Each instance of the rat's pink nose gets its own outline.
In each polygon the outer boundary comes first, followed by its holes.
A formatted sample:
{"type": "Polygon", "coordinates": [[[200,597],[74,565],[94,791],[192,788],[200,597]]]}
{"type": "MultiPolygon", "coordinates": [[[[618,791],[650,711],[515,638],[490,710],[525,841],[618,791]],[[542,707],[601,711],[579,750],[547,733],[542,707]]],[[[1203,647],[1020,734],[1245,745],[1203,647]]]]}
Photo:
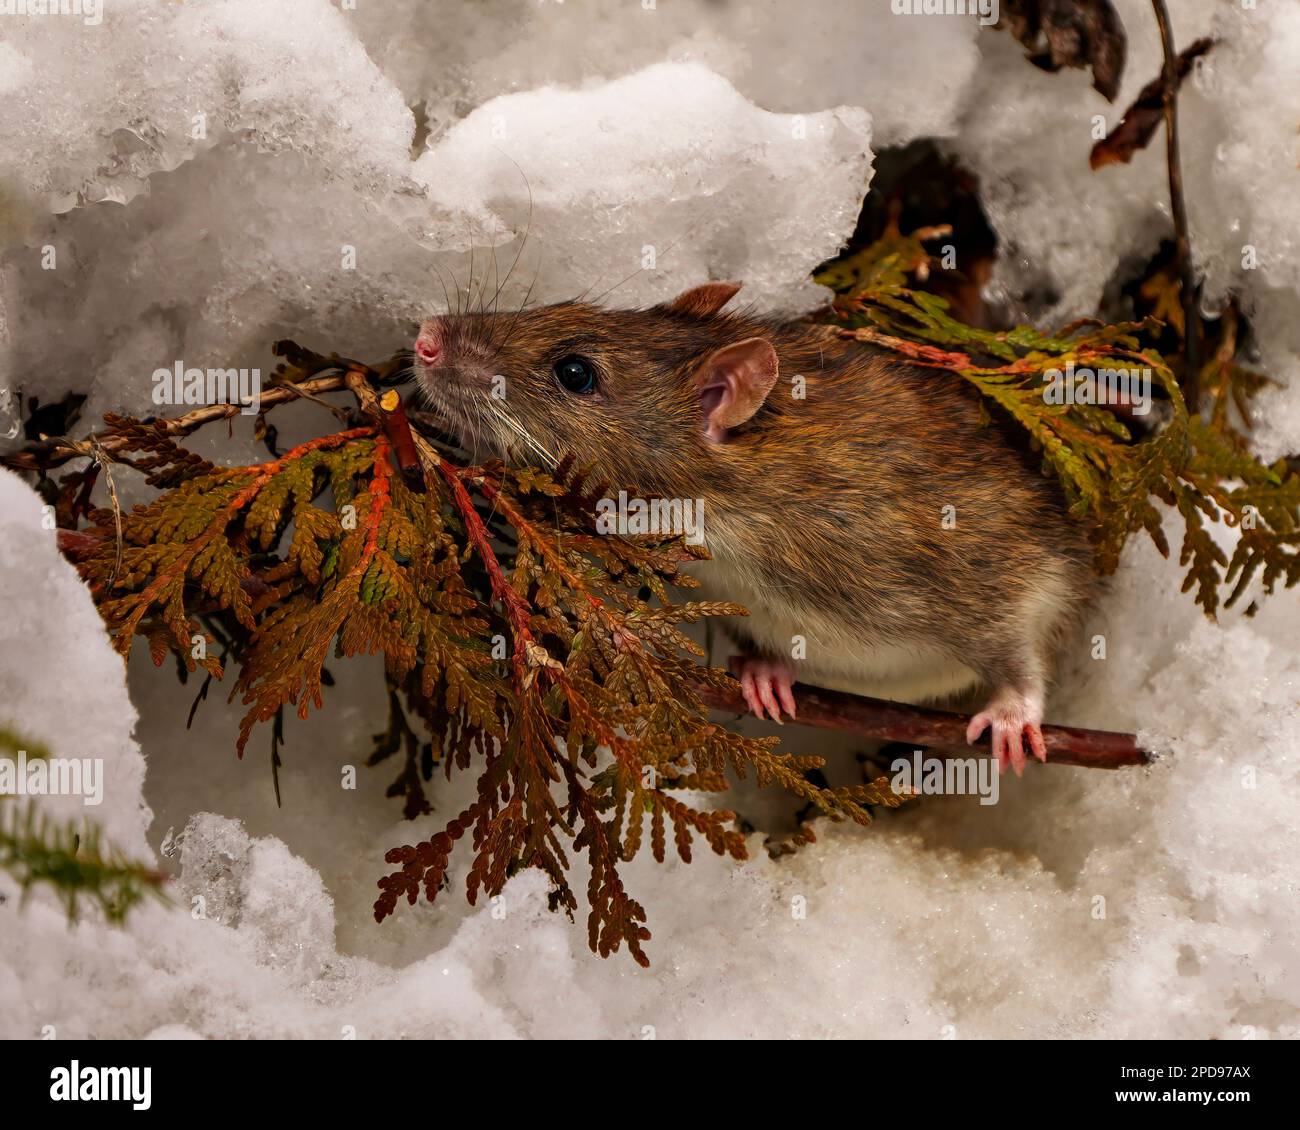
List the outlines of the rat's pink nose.
{"type": "Polygon", "coordinates": [[[435,318],[423,326],[416,339],[415,348],[416,355],[424,364],[432,366],[438,364],[443,353],[442,333],[438,322],[435,318]]]}

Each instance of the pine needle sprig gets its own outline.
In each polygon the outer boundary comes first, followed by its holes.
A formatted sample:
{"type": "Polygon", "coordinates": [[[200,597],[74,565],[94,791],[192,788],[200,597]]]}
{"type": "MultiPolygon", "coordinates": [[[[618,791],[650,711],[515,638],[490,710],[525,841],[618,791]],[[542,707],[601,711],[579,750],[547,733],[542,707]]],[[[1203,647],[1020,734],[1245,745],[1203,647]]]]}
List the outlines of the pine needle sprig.
{"type": "Polygon", "coordinates": [[[25,898],[33,889],[44,886],[56,891],[71,921],[78,920],[83,901],[94,904],[108,922],[122,924],[131,910],[148,896],[161,898],[166,875],[127,857],[107,843],[98,825],[88,821],[70,820],[61,824],[40,810],[38,802],[25,805],[0,804],[0,869],[15,878],[25,898]]]}
{"type": "MultiPolygon", "coordinates": [[[[107,921],[120,925],[134,907],[149,896],[162,899],[167,876],[144,863],[132,860],[107,843],[98,825],[88,820],[57,821],[43,810],[38,797],[20,805],[13,794],[0,794],[0,871],[8,874],[18,885],[24,900],[40,886],[53,890],[63,904],[70,922],[78,919],[83,901],[96,905],[107,921]]],[[[23,754],[28,759],[49,760],[52,755],[47,745],[25,738],[8,727],[0,726],[0,749],[11,755],[23,754]]]]}

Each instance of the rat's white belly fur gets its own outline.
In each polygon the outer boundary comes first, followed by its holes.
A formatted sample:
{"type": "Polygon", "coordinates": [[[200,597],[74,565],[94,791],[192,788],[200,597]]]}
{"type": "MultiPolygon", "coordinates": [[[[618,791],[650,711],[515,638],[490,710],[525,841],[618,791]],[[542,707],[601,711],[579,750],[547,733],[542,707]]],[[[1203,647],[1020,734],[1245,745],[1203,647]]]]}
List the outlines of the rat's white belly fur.
{"type": "Polygon", "coordinates": [[[741,571],[724,559],[717,558],[692,569],[708,599],[744,603],[751,615],[737,622],[761,650],[774,657],[788,658],[794,663],[797,680],[830,689],[912,703],[936,700],[968,691],[981,682],[976,672],[923,640],[873,642],[853,633],[850,625],[818,611],[794,606],[768,593],[760,594],[741,571]],[[802,649],[795,647],[802,638],[802,649]]]}

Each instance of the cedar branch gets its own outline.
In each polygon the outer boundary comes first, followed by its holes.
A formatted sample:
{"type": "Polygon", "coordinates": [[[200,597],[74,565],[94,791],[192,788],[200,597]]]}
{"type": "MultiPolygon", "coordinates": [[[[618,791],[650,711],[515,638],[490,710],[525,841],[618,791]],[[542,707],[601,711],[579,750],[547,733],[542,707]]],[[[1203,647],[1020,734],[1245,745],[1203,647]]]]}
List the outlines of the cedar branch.
{"type": "MultiPolygon", "coordinates": [[[[126,437],[107,431],[94,434],[81,444],[61,438],[48,438],[12,453],[0,456],[0,463],[18,471],[50,470],[78,457],[94,458],[96,451],[110,456],[127,442],[126,437]]],[[[183,438],[205,424],[242,414],[241,405],[234,403],[218,403],[202,407],[178,417],[153,417],[149,422],[159,427],[163,434],[173,438],[183,438]]],[[[341,373],[308,379],[297,384],[276,386],[263,392],[259,401],[263,408],[303,398],[305,394],[316,394],[343,390],[346,386],[345,376],[341,373]]]]}

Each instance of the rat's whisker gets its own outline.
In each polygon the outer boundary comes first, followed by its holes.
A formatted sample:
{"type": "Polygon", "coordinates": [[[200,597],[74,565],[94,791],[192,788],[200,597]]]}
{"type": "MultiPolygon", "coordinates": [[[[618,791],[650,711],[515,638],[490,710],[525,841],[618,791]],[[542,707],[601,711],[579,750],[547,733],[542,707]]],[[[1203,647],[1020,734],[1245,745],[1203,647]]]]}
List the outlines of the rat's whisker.
{"type": "MultiPolygon", "coordinates": [[[[494,242],[489,248],[491,255],[493,277],[497,284],[495,293],[499,293],[499,275],[498,262],[496,254],[496,246],[494,242]]],[[[487,314],[486,285],[486,270],[484,284],[480,290],[480,295],[479,312],[483,314],[487,314]]]]}
{"type": "Polygon", "coordinates": [[[508,325],[505,334],[489,360],[494,360],[511,340],[522,316],[526,311],[528,303],[540,273],[541,262],[539,254],[538,266],[519,306],[508,325]]]}
{"type": "MultiPolygon", "coordinates": [[[[641,274],[649,268],[642,266],[594,298],[590,299],[591,304],[595,305],[599,303],[610,294],[641,274]]],[[[685,238],[691,234],[691,229],[689,225],[686,230],[663,249],[662,255],[667,255],[685,238]]],[[[703,216],[697,223],[703,222],[703,216]]],[[[659,256],[655,257],[657,264],[659,256]]]]}
{"type": "Polygon", "coordinates": [[[537,441],[526,429],[510,416],[492,404],[492,410],[499,420],[518,436],[534,453],[538,455],[551,467],[558,465],[558,460],[537,441]]]}
{"type": "Polygon", "coordinates": [[[553,468],[558,465],[559,460],[543,446],[516,420],[507,412],[489,398],[486,403],[497,419],[517,435],[532,451],[543,459],[547,465],[553,468]]]}
{"type": "Polygon", "coordinates": [[[469,236],[469,275],[466,290],[466,303],[465,307],[466,311],[472,309],[472,297],[474,277],[474,243],[472,229],[467,221],[467,228],[469,236]]]}
{"type": "MultiPolygon", "coordinates": [[[[459,282],[456,275],[454,266],[450,262],[445,266],[450,279],[452,288],[451,293],[455,297],[454,312],[458,317],[461,313],[461,290],[459,282]]],[[[449,306],[449,313],[454,311],[449,306]]]]}
{"type": "Polygon", "coordinates": [[[528,193],[529,204],[525,230],[518,249],[504,279],[499,284],[493,300],[493,314],[497,313],[500,296],[504,288],[508,283],[527,245],[530,236],[534,210],[534,199],[531,190],[531,185],[523,170],[514,159],[505,154],[509,160],[513,163],[523,179],[528,193]]]}
{"type": "MultiPolygon", "coordinates": [[[[470,278],[467,292],[466,311],[481,314],[485,312],[486,282],[488,271],[485,263],[482,272],[483,278],[477,280],[477,298],[475,297],[474,256],[474,249],[473,229],[471,229],[470,245],[471,263],[470,278]]],[[[495,263],[495,246],[488,237],[488,249],[495,263]]]]}
{"type": "Polygon", "coordinates": [[[436,273],[444,293],[445,310],[449,315],[452,311],[452,305],[445,278],[444,278],[441,265],[435,262],[433,268],[436,273]]]}
{"type": "Polygon", "coordinates": [[[592,288],[579,297],[578,301],[588,301],[593,305],[599,304],[601,300],[645,271],[647,268],[643,266],[598,295],[588,300],[586,296],[592,288]]]}

